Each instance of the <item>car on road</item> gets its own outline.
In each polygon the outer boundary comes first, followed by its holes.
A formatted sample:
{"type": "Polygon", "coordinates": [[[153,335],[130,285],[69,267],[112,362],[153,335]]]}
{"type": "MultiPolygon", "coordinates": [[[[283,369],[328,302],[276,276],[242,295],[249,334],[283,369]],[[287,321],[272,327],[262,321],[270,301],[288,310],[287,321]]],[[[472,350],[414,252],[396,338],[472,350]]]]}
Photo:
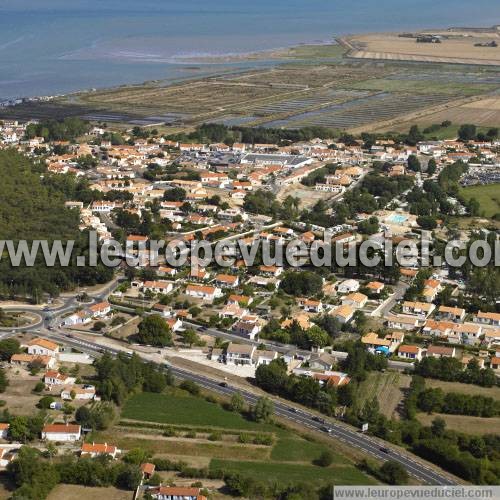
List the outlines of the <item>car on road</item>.
{"type": "Polygon", "coordinates": [[[378,449],[384,453],[389,454],[390,452],[390,450],[386,447],[381,447],[378,449]]]}
{"type": "Polygon", "coordinates": [[[312,419],[312,420],[317,422],[322,423],[324,424],[325,422],[326,421],[322,418],[317,416],[313,416],[312,419]]]}
{"type": "Polygon", "coordinates": [[[219,385],[221,387],[228,387],[228,383],[226,382],[220,382],[219,385]]]}
{"type": "Polygon", "coordinates": [[[297,409],[293,407],[290,407],[286,409],[289,411],[295,413],[299,412],[298,411],[297,409]]]}
{"type": "Polygon", "coordinates": [[[334,430],[332,428],[325,426],[323,428],[322,426],[322,431],[329,433],[330,433],[334,430]]]}

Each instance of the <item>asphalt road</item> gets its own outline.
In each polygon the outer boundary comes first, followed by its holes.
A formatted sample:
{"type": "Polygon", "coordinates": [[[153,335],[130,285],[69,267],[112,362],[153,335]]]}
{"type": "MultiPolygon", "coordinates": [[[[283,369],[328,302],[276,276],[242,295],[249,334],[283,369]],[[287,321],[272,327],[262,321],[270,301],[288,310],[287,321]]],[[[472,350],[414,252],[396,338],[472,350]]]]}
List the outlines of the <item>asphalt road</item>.
{"type": "MultiPolygon", "coordinates": [[[[405,453],[387,443],[364,434],[345,424],[328,418],[323,422],[317,420],[317,416],[312,413],[285,403],[272,397],[274,404],[274,413],[279,416],[315,431],[322,432],[333,440],[338,440],[376,459],[385,460],[391,459],[403,465],[409,474],[426,484],[435,485],[454,485],[456,482],[419,461],[413,456],[405,453]]],[[[249,404],[254,405],[260,397],[252,393],[204,376],[164,363],[164,366],[168,366],[176,378],[194,381],[202,387],[220,394],[230,396],[238,391],[249,404]]],[[[89,354],[98,355],[108,352],[114,355],[125,352],[130,352],[102,345],[68,336],[58,331],[52,331],[40,330],[39,335],[68,345],[89,354]]]]}
{"type": "MultiPolygon", "coordinates": [[[[445,475],[417,460],[415,456],[404,453],[385,442],[364,434],[343,423],[326,418],[324,423],[316,420],[317,416],[312,413],[285,403],[272,397],[275,407],[275,414],[309,429],[322,432],[334,440],[340,440],[345,444],[361,451],[369,456],[382,460],[390,459],[398,462],[404,466],[409,474],[426,484],[435,485],[452,485],[458,484],[445,475]]],[[[4,309],[36,311],[43,319],[38,325],[22,329],[56,341],[64,343],[81,351],[95,356],[108,352],[114,355],[125,352],[132,352],[98,344],[70,336],[59,330],[47,330],[45,326],[56,325],[61,315],[75,309],[79,304],[74,296],[63,297],[65,304],[45,312],[35,306],[8,307],[4,309]]],[[[223,385],[217,380],[172,366],[168,365],[174,375],[181,379],[191,380],[197,383],[202,387],[215,392],[229,396],[238,392],[244,397],[248,404],[255,404],[258,399],[256,395],[248,391],[243,391],[228,384],[223,385]]],[[[104,300],[116,285],[120,278],[118,277],[97,292],[92,295],[92,303],[104,300]]],[[[203,332],[232,340],[236,340],[232,334],[209,328],[203,332]]],[[[294,348],[294,346],[285,346],[268,342],[269,347],[282,352],[294,348]]],[[[187,325],[200,329],[199,325],[187,322],[187,325]]],[[[240,342],[249,340],[236,337],[240,342]]],[[[5,332],[1,336],[13,335],[5,332]]],[[[254,341],[248,341],[252,343],[259,344],[254,341]]]]}

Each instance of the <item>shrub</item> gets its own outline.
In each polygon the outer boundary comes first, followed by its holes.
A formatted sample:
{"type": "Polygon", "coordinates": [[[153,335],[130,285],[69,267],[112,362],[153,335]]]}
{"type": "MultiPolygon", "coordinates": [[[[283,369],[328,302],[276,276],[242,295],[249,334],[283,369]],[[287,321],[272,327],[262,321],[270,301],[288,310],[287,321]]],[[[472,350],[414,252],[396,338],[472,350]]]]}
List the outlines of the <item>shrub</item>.
{"type": "Polygon", "coordinates": [[[34,388],[33,391],[37,393],[41,393],[45,388],[45,384],[41,381],[37,383],[34,388]]]}
{"type": "Polygon", "coordinates": [[[53,397],[51,396],[43,396],[39,401],[37,405],[39,409],[49,409],[52,402],[53,403],[55,401],[53,397]]]}
{"type": "Polygon", "coordinates": [[[254,437],[253,442],[255,444],[265,445],[269,446],[273,444],[273,438],[271,435],[259,434],[254,437]]]}
{"type": "Polygon", "coordinates": [[[212,432],[208,437],[208,440],[213,441],[218,441],[222,440],[222,434],[218,431],[214,431],[216,432],[212,432]]]}
{"type": "Polygon", "coordinates": [[[324,450],[318,458],[315,463],[320,466],[323,467],[329,467],[333,462],[333,454],[328,450],[324,450]]]}
{"type": "Polygon", "coordinates": [[[252,439],[250,435],[242,433],[238,437],[238,441],[243,444],[250,443],[252,439]]]}
{"type": "Polygon", "coordinates": [[[163,432],[162,435],[166,437],[172,437],[177,435],[177,431],[175,429],[171,427],[167,427],[163,432]]]}
{"type": "Polygon", "coordinates": [[[200,387],[195,382],[188,380],[186,380],[181,383],[179,387],[193,395],[199,395],[200,391],[200,387]]]}

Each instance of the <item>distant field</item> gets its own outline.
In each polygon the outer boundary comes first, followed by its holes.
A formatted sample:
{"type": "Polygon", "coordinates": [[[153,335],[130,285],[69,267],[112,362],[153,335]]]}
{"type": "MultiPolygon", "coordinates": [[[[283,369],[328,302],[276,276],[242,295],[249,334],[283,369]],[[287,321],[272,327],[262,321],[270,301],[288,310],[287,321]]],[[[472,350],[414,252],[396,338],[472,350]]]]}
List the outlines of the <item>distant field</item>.
{"type": "MultiPolygon", "coordinates": [[[[408,64],[347,59],[342,56],[346,47],[333,44],[301,46],[266,55],[275,62],[275,66],[244,71],[222,71],[214,76],[195,78],[174,84],[166,81],[158,81],[76,94],[45,103],[30,103],[0,110],[0,118],[58,118],[76,115],[95,122],[101,121],[115,124],[152,125],[167,123],[165,133],[189,129],[201,123],[213,122],[234,125],[297,128],[309,126],[320,126],[357,133],[364,131],[383,130],[384,126],[396,131],[399,124],[415,120],[419,123],[439,123],[449,118],[454,123],[473,123],[486,126],[500,124],[500,110],[489,94],[500,88],[500,67],[465,67],[420,63],[408,64]],[[475,108],[470,100],[479,101],[475,108]]],[[[258,54],[248,59],[260,59],[258,54]]]]}
{"type": "MultiPolygon", "coordinates": [[[[434,62],[471,64],[500,65],[500,52],[498,48],[475,47],[475,44],[499,38],[497,32],[475,34],[472,36],[443,39],[441,43],[417,43],[414,38],[399,37],[396,33],[380,33],[364,35],[357,35],[349,38],[349,42],[355,47],[349,54],[353,58],[369,59],[434,62]]],[[[449,35],[447,31],[444,35],[449,35]]]]}
{"type": "MultiPolygon", "coordinates": [[[[490,127],[500,127],[500,108],[497,103],[497,100],[485,99],[481,99],[462,105],[449,107],[441,111],[429,113],[411,121],[411,124],[417,124],[422,128],[435,123],[441,123],[447,120],[455,124],[458,129],[459,124],[470,123],[475,124],[486,129],[490,127]]],[[[410,124],[405,127],[409,128],[410,124]]]]}
{"type": "Polygon", "coordinates": [[[438,416],[444,419],[449,429],[469,434],[500,434],[500,418],[485,418],[459,415],[435,414],[427,415],[429,414],[419,413],[416,418],[424,425],[429,426],[434,418],[438,417],[438,416]]]}
{"type": "Polygon", "coordinates": [[[420,94],[445,94],[453,96],[461,95],[462,96],[470,96],[496,89],[497,85],[491,84],[481,84],[448,82],[437,82],[428,80],[388,79],[373,79],[356,83],[352,88],[366,90],[376,90],[392,92],[414,92],[420,94]]]}
{"type": "Polygon", "coordinates": [[[333,466],[326,468],[317,466],[282,463],[238,462],[215,459],[211,461],[210,468],[214,470],[221,468],[232,471],[241,473],[252,478],[259,479],[275,480],[286,483],[289,482],[312,482],[317,485],[320,482],[331,482],[344,485],[351,484],[362,485],[367,484],[377,484],[374,480],[365,476],[361,471],[351,466],[333,466]]]}
{"type": "Polygon", "coordinates": [[[485,217],[491,217],[500,212],[500,184],[489,184],[487,185],[481,185],[465,187],[460,190],[461,194],[468,200],[474,197],[480,204],[480,211],[482,216],[483,212],[485,217]]]}
{"type": "Polygon", "coordinates": [[[436,388],[438,387],[442,389],[446,392],[455,392],[464,394],[489,396],[500,400],[500,387],[490,387],[492,388],[483,387],[471,384],[466,384],[458,382],[449,382],[432,379],[426,379],[426,386],[432,388],[436,388]]]}
{"type": "Polygon", "coordinates": [[[201,398],[197,398],[178,391],[175,395],[171,394],[140,393],[128,400],[122,412],[122,418],[153,422],[194,426],[210,426],[230,429],[253,430],[265,430],[265,426],[245,419],[236,413],[224,410],[217,404],[208,402],[201,398]]]}
{"type": "Polygon", "coordinates": [[[396,372],[370,372],[366,380],[360,384],[357,395],[361,406],[366,402],[371,401],[375,395],[379,402],[381,412],[388,417],[393,417],[397,407],[404,395],[403,390],[409,386],[412,377],[396,372]]]}

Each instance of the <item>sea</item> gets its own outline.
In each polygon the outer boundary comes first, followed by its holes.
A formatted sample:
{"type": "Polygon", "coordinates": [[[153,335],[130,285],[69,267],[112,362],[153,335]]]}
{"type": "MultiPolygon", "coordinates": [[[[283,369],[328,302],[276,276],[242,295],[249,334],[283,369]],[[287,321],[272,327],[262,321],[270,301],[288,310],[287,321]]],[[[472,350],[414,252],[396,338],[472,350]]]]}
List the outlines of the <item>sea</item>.
{"type": "MultiPolygon", "coordinates": [[[[340,35],[384,31],[403,31],[454,26],[490,26],[500,23],[500,0],[348,0],[59,0],[0,0],[0,101],[22,97],[56,95],[94,88],[102,88],[157,79],[174,81],[220,70],[222,65],[190,62],[187,58],[251,53],[309,43],[326,43],[340,35]]],[[[223,67],[264,64],[260,62],[230,62],[223,67]]]]}

